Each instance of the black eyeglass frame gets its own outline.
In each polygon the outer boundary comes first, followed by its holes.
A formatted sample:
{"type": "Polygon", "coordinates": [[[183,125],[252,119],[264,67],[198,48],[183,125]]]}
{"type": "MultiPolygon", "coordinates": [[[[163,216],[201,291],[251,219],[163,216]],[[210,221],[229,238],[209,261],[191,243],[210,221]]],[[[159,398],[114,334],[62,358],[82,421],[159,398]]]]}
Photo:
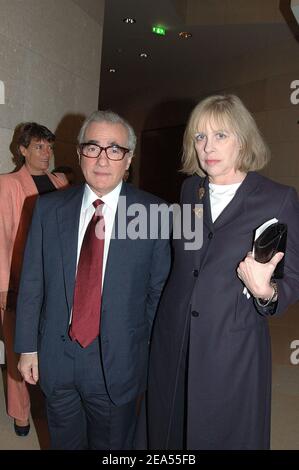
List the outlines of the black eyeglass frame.
{"type": "Polygon", "coordinates": [[[112,161],[120,161],[124,159],[125,155],[131,151],[131,150],[116,144],[107,146],[108,147],[103,147],[97,144],[89,142],[85,142],[87,143],[82,143],[78,145],[79,150],[80,154],[86,158],[92,159],[96,159],[99,158],[103,150],[105,151],[105,154],[108,159],[112,161]],[[91,145],[99,148],[99,152],[97,156],[88,156],[84,154],[82,150],[84,145],[85,146],[87,145],[91,145]],[[122,157],[117,159],[111,158],[108,155],[106,150],[110,148],[116,148],[120,149],[123,153],[122,157]]]}

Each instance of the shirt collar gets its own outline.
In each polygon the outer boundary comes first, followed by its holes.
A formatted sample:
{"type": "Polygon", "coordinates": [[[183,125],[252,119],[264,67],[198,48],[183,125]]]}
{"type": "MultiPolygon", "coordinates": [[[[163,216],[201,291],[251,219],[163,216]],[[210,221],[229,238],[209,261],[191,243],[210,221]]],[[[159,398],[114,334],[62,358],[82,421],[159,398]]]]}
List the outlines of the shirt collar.
{"type": "Polygon", "coordinates": [[[93,203],[96,199],[101,199],[104,203],[106,205],[112,210],[116,210],[121,189],[122,185],[121,181],[112,191],[105,195],[100,198],[90,187],[87,183],[85,185],[82,203],[82,210],[84,211],[88,209],[93,203]]]}

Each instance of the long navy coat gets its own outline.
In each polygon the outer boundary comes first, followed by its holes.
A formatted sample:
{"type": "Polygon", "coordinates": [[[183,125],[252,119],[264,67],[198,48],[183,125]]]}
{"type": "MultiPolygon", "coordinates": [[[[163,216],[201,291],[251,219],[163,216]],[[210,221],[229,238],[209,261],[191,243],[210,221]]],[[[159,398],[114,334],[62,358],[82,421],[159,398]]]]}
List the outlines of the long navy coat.
{"type": "MultiPolygon", "coordinates": [[[[285,274],[283,279],[278,281],[279,298],[276,313],[284,311],[288,305],[299,299],[299,208],[298,197],[294,189],[274,182],[254,172],[249,172],[233,199],[213,224],[211,218],[208,187],[205,183],[205,195],[203,199],[203,247],[196,251],[184,251],[183,240],[174,240],[174,265],[158,311],[153,333],[150,362],[148,403],[149,435],[150,449],[169,449],[169,434],[176,410],[175,399],[179,367],[181,363],[184,331],[188,331],[189,347],[187,385],[187,413],[186,436],[188,449],[268,449],[270,440],[271,383],[271,353],[267,317],[258,312],[252,297],[248,298],[243,293],[243,286],[236,273],[236,268],[252,246],[254,230],[266,221],[274,217],[288,224],[288,244],[285,259],[285,274]]],[[[201,177],[195,176],[186,180],[182,190],[182,203],[198,204],[198,189],[202,182],[201,177]]]]}

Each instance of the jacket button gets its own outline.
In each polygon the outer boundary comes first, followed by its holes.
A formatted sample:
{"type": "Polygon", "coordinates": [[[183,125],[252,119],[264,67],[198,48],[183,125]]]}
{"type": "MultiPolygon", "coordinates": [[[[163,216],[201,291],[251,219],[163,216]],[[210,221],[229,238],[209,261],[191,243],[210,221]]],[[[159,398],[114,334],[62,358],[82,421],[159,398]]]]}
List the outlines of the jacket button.
{"type": "Polygon", "coordinates": [[[213,234],[211,231],[208,235],[208,238],[211,240],[213,238],[213,234]]]}
{"type": "Polygon", "coordinates": [[[198,277],[199,273],[198,269],[194,269],[193,271],[193,275],[194,277],[198,277]]]}
{"type": "Polygon", "coordinates": [[[193,317],[198,317],[199,316],[199,312],[195,311],[192,311],[191,314],[193,317]]]}
{"type": "Polygon", "coordinates": [[[61,335],[61,339],[64,343],[66,339],[65,340],[65,335],[61,335]]]}

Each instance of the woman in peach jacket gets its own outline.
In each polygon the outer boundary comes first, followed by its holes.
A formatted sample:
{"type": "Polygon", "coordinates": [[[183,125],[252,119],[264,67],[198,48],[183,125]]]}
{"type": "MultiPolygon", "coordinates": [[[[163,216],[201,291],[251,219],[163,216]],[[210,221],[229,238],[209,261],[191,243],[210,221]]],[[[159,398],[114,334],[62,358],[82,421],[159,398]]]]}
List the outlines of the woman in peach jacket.
{"type": "Polygon", "coordinates": [[[18,357],[13,348],[15,325],[15,305],[22,262],[27,233],[36,199],[39,194],[56,190],[67,186],[67,181],[63,173],[52,174],[48,172],[49,162],[53,154],[53,145],[55,138],[54,134],[45,127],[35,123],[26,123],[20,127],[18,141],[18,152],[24,163],[20,170],[9,174],[0,175],[0,306],[6,354],[7,372],[7,413],[14,418],[14,428],[17,436],[26,436],[30,428],[29,420],[30,402],[27,387],[17,369],[18,357]]]}

